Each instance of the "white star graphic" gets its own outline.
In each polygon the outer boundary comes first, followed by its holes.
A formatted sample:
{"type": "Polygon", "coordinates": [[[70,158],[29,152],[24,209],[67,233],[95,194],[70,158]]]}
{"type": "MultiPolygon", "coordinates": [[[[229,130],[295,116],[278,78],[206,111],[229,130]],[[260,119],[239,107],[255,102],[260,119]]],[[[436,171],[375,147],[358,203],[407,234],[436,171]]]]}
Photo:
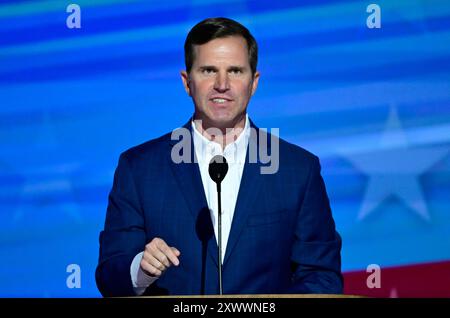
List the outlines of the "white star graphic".
{"type": "Polygon", "coordinates": [[[363,220],[386,199],[391,196],[395,196],[402,201],[424,220],[430,221],[430,215],[424,198],[419,180],[420,175],[428,170],[448,153],[448,147],[431,146],[414,148],[408,147],[407,139],[402,128],[395,108],[391,108],[389,117],[385,131],[378,146],[374,150],[367,153],[346,155],[355,167],[370,177],[361,208],[358,217],[359,220],[363,220]]]}

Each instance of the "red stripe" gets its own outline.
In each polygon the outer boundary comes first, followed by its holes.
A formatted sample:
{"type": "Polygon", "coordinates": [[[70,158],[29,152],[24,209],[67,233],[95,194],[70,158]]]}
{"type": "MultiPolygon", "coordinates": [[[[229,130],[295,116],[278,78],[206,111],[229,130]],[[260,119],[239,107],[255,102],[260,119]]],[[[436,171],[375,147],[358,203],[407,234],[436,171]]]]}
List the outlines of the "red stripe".
{"type": "Polygon", "coordinates": [[[380,280],[381,284],[380,288],[369,288],[367,285],[367,279],[374,271],[357,271],[344,273],[344,293],[350,295],[361,295],[375,297],[450,297],[450,261],[397,267],[381,268],[380,280]]]}

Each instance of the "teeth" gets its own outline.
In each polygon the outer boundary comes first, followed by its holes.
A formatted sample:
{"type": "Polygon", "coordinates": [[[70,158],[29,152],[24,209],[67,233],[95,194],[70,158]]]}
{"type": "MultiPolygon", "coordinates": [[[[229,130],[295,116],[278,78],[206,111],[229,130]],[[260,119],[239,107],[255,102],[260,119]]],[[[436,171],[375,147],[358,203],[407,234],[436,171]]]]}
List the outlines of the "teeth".
{"type": "Polygon", "coordinates": [[[218,103],[225,103],[226,100],[224,99],[219,98],[215,98],[214,97],[213,102],[218,103]]]}

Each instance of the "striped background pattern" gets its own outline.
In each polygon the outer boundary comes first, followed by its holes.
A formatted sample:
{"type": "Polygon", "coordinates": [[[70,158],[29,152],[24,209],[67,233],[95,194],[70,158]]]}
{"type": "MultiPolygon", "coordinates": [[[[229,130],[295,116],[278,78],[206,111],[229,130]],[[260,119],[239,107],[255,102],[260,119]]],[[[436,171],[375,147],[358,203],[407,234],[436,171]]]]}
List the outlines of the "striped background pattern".
{"type": "Polygon", "coordinates": [[[280,129],[280,136],[319,155],[337,227],[343,239],[342,265],[345,276],[345,293],[382,297],[450,297],[450,2],[442,0],[378,0],[381,10],[381,29],[369,29],[366,25],[368,1],[336,0],[275,1],[241,0],[140,1],[136,0],[76,0],[81,9],[81,29],[69,29],[66,25],[68,0],[10,1],[0,0],[0,284],[0,297],[98,297],[94,276],[98,253],[98,235],[103,226],[108,194],[119,154],[130,147],[156,137],[184,124],[192,113],[192,103],[182,88],[179,71],[184,68],[183,45],[186,34],[193,25],[206,17],[225,16],[238,20],[249,28],[259,43],[260,86],[249,107],[249,114],[259,127],[280,129]],[[66,286],[68,264],[78,264],[81,269],[81,289],[71,289],[66,286]],[[369,264],[377,264],[381,269],[381,288],[368,288],[369,264]]]}

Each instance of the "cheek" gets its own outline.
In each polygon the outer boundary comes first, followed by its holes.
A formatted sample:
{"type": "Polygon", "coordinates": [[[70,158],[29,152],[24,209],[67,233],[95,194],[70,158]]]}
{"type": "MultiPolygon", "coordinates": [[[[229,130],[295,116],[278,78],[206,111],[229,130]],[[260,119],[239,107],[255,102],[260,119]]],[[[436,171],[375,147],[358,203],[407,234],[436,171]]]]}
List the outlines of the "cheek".
{"type": "Polygon", "coordinates": [[[239,96],[241,100],[246,100],[250,98],[251,97],[252,89],[252,85],[247,83],[242,83],[239,90],[239,96]]]}
{"type": "Polygon", "coordinates": [[[207,82],[204,82],[200,83],[196,83],[198,84],[194,86],[194,95],[198,98],[204,98],[209,95],[210,89],[211,89],[209,84],[207,82]]]}
{"type": "Polygon", "coordinates": [[[242,80],[237,82],[236,81],[236,85],[237,91],[238,89],[241,94],[245,94],[247,95],[250,91],[251,93],[252,87],[252,82],[247,80],[242,80]]]}

